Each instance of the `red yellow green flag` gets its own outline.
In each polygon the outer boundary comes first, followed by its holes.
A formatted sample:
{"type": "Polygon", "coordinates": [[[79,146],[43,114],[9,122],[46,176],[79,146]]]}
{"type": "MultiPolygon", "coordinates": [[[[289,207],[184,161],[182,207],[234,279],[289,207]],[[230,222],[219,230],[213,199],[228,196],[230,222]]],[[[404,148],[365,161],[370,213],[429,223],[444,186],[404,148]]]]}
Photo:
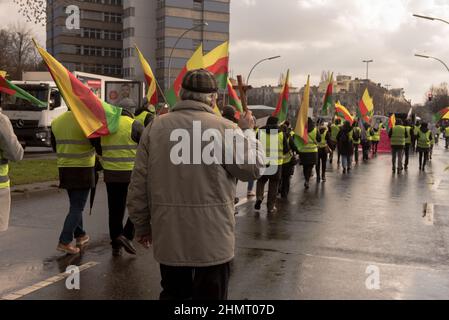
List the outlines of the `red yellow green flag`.
{"type": "Polygon", "coordinates": [[[396,117],[394,113],[389,119],[387,129],[388,131],[395,127],[396,125],[396,117]]]}
{"type": "Polygon", "coordinates": [[[204,64],[204,68],[213,73],[216,77],[219,89],[225,90],[226,89],[229,70],[229,42],[226,41],[211,51],[203,57],[204,64]]]}
{"type": "Polygon", "coordinates": [[[67,105],[73,113],[77,121],[87,138],[95,138],[108,135],[117,132],[122,109],[118,108],[100,100],[95,94],[71,73],[67,69],[45,50],[35,43],[36,46],[67,105]]]}
{"type": "Polygon", "coordinates": [[[243,114],[244,110],[243,109],[242,103],[237,93],[234,89],[232,84],[230,80],[228,78],[227,84],[229,99],[229,104],[235,108],[237,113],[236,112],[236,117],[240,119],[240,115],[243,114]]]}
{"type": "Polygon", "coordinates": [[[441,110],[437,113],[434,116],[434,120],[435,122],[439,122],[441,120],[445,119],[449,119],[449,107],[447,107],[441,110]]]}
{"type": "Polygon", "coordinates": [[[374,105],[373,100],[370,96],[367,88],[364,93],[362,98],[359,103],[358,116],[360,118],[366,123],[369,123],[374,113],[374,105]]]}
{"type": "Polygon", "coordinates": [[[47,103],[39,100],[24,90],[17,86],[12,83],[0,74],[0,92],[25,100],[37,106],[42,108],[46,108],[47,107],[47,103]]]}
{"type": "Polygon", "coordinates": [[[204,68],[203,49],[202,43],[194,53],[177,77],[172,87],[166,92],[166,96],[168,104],[173,107],[179,99],[179,94],[182,86],[182,82],[185,75],[188,71],[197,69],[204,68]]]}
{"type": "Polygon", "coordinates": [[[323,115],[327,115],[328,113],[333,111],[334,107],[333,98],[333,73],[332,73],[329,79],[329,82],[324,100],[323,111],[323,115]]]}
{"type": "Polygon", "coordinates": [[[289,82],[290,74],[289,76],[290,71],[288,69],[287,73],[279,99],[277,105],[276,109],[273,114],[273,117],[277,117],[279,121],[279,123],[283,123],[287,120],[288,116],[289,91],[289,82]]]}
{"type": "Polygon", "coordinates": [[[295,136],[294,140],[297,147],[300,148],[301,145],[308,143],[308,115],[310,104],[310,76],[308,76],[307,83],[305,88],[304,93],[298,115],[297,122],[294,132],[295,136]]]}
{"type": "Polygon", "coordinates": [[[352,126],[354,122],[354,119],[346,107],[345,107],[338,101],[335,105],[335,114],[342,118],[346,121],[349,121],[352,126]]]}
{"type": "Polygon", "coordinates": [[[154,106],[158,103],[158,96],[156,79],[152,70],[148,62],[145,58],[142,53],[136,45],[135,47],[136,49],[143,69],[146,82],[148,86],[147,98],[150,104],[154,106]]]}

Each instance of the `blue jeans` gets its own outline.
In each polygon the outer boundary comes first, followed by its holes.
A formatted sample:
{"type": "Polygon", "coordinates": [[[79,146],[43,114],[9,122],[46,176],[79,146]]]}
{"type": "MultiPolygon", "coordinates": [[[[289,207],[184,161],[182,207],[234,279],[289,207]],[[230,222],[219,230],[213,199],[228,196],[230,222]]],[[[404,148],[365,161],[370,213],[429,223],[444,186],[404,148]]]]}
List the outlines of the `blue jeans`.
{"type": "Polygon", "coordinates": [[[249,192],[253,191],[255,182],[256,181],[252,180],[248,182],[248,186],[247,191],[249,192]]]}
{"type": "Polygon", "coordinates": [[[352,164],[352,157],[347,155],[343,155],[341,156],[342,158],[342,165],[344,169],[350,169],[352,164]]]}
{"type": "Polygon", "coordinates": [[[67,245],[71,243],[74,238],[82,237],[86,234],[83,228],[83,219],[82,215],[91,189],[81,189],[79,190],[67,190],[70,202],[70,209],[65,221],[62,232],[60,236],[60,243],[67,245]]]}

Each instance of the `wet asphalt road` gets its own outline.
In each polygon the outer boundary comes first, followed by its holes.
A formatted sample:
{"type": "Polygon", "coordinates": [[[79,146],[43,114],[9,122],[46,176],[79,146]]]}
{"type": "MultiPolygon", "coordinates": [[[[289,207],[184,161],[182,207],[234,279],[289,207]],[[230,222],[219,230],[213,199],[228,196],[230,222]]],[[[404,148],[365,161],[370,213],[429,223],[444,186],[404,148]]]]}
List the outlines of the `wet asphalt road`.
{"type": "MultiPolygon", "coordinates": [[[[293,187],[288,201],[280,201],[278,214],[267,215],[265,208],[259,213],[254,212],[252,202],[241,205],[237,219],[237,247],[230,287],[230,299],[449,299],[449,172],[444,171],[449,164],[449,152],[437,147],[431,166],[425,174],[418,172],[417,157],[412,157],[409,172],[400,176],[392,176],[390,155],[381,155],[367,164],[356,167],[350,175],[343,176],[337,169],[336,163],[328,172],[328,183],[319,185],[313,184],[309,191],[304,190],[300,167],[293,179],[293,187]],[[365,283],[369,275],[365,272],[369,266],[375,266],[380,272],[380,290],[368,290],[365,283]],[[425,202],[435,206],[433,220],[422,216],[425,202]]],[[[108,238],[105,187],[100,186],[93,216],[85,215],[85,227],[93,239],[83,256],[73,258],[62,256],[55,251],[58,237],[67,209],[67,199],[63,191],[34,194],[30,197],[16,196],[13,200],[12,221],[10,231],[0,234],[0,298],[64,272],[68,265],[81,265],[91,262],[99,263],[81,273],[81,291],[68,291],[63,280],[21,298],[24,299],[157,299],[160,291],[158,266],[152,257],[152,252],[138,248],[138,257],[112,258],[108,238]]]]}

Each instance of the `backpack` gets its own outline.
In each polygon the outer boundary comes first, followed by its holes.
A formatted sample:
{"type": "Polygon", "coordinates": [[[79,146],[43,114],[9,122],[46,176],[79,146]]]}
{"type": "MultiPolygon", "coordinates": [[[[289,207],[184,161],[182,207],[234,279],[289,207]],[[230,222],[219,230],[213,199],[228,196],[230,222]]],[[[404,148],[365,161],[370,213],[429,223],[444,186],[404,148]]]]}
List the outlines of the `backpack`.
{"type": "Polygon", "coordinates": [[[360,135],[360,131],[358,130],[354,130],[353,133],[353,140],[355,141],[359,141],[361,137],[360,135]]]}

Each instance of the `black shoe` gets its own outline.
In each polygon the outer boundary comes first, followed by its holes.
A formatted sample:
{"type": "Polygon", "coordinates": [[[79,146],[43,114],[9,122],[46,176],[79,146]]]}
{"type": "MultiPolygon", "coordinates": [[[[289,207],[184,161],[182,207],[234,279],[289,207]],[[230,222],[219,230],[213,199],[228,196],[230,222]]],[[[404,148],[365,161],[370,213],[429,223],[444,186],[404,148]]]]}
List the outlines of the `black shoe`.
{"type": "Polygon", "coordinates": [[[259,211],[260,210],[261,210],[262,201],[261,200],[257,200],[256,204],[255,205],[255,210],[259,211]]]}
{"type": "Polygon", "coordinates": [[[318,176],[316,180],[318,184],[321,182],[321,178],[318,176]]]}
{"type": "Polygon", "coordinates": [[[304,187],[306,188],[304,189],[309,189],[310,187],[310,186],[309,182],[305,182],[304,187]]]}
{"type": "Polygon", "coordinates": [[[137,253],[137,251],[133,244],[130,240],[123,236],[121,236],[117,238],[116,242],[122,245],[126,252],[132,255],[136,255],[137,253]]]}
{"type": "Polygon", "coordinates": [[[346,174],[346,169],[344,167],[343,172],[343,174],[346,174]]]}
{"type": "Polygon", "coordinates": [[[323,175],[322,180],[323,183],[326,182],[326,177],[324,176],[323,175]]]}
{"type": "Polygon", "coordinates": [[[237,196],[234,200],[235,205],[237,205],[240,201],[240,200],[237,196]]]}
{"type": "Polygon", "coordinates": [[[122,256],[122,248],[120,247],[113,247],[112,250],[112,254],[114,257],[118,257],[122,256]]]}

